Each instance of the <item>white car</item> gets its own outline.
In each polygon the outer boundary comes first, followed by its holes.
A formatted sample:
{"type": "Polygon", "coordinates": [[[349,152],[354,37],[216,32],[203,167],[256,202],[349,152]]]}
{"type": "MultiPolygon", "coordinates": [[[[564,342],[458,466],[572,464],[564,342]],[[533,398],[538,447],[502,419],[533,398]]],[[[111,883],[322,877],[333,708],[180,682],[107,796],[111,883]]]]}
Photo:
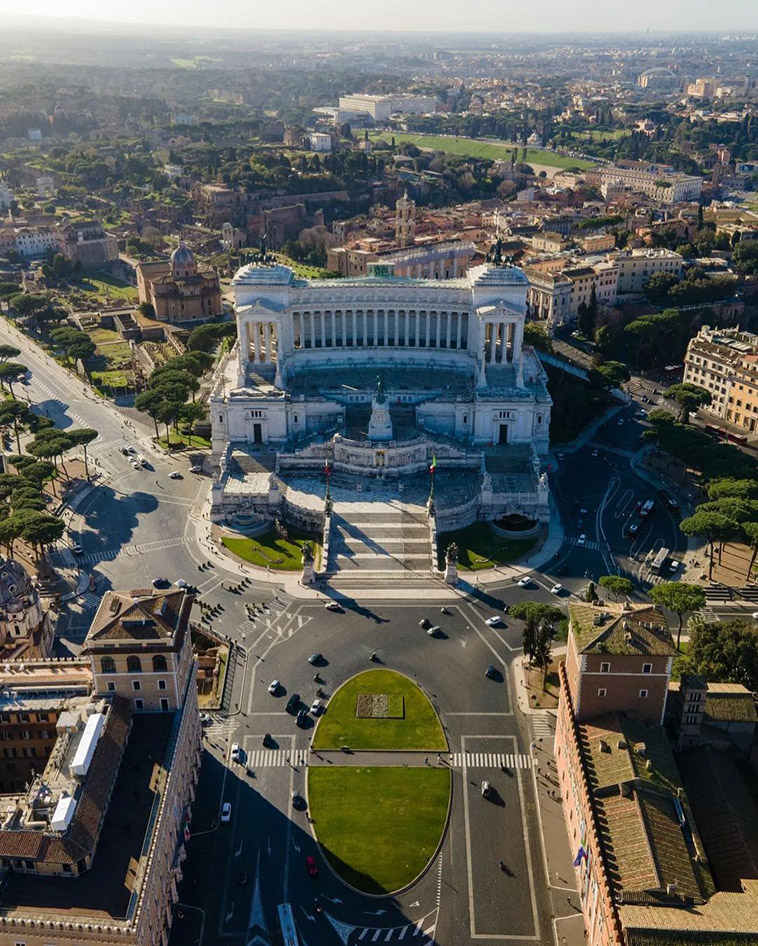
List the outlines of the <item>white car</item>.
{"type": "Polygon", "coordinates": [[[187,581],[183,579],[177,579],[174,583],[176,587],[177,587],[181,589],[187,587],[187,581]]]}
{"type": "Polygon", "coordinates": [[[554,595],[558,595],[562,593],[564,587],[559,583],[555,583],[550,590],[550,593],[554,595]]]}
{"type": "Polygon", "coordinates": [[[230,823],[232,807],[230,802],[225,802],[222,806],[221,810],[220,819],[221,823],[230,823]]]}
{"type": "Polygon", "coordinates": [[[669,567],[672,573],[678,571],[682,564],[679,560],[672,560],[669,567]]]}
{"type": "Polygon", "coordinates": [[[239,744],[233,743],[231,747],[231,761],[237,763],[241,761],[241,749],[239,744]]]}
{"type": "Polygon", "coordinates": [[[577,545],[579,546],[583,546],[586,544],[586,540],[587,540],[586,534],[582,534],[578,537],[577,541],[577,545]]]}
{"type": "Polygon", "coordinates": [[[193,473],[198,473],[202,472],[202,466],[199,464],[193,464],[190,468],[190,472],[193,473]]]}
{"type": "Polygon", "coordinates": [[[181,478],[181,473],[178,471],[174,470],[169,473],[169,478],[176,480],[181,478]]]}
{"type": "Polygon", "coordinates": [[[485,623],[490,627],[500,627],[503,623],[502,619],[496,615],[486,619],[485,623]]]}
{"type": "Polygon", "coordinates": [[[140,463],[135,459],[131,459],[130,463],[133,469],[138,470],[142,468],[140,463]]]}
{"type": "Polygon", "coordinates": [[[330,611],[338,611],[342,610],[340,604],[336,601],[330,601],[325,604],[325,608],[330,611]]]}
{"type": "Polygon", "coordinates": [[[136,458],[139,465],[143,467],[147,466],[147,460],[144,456],[140,455],[139,454],[136,458]]]}
{"type": "Polygon", "coordinates": [[[313,716],[318,716],[320,713],[323,705],[321,699],[316,699],[311,706],[310,711],[313,716]]]}
{"type": "Polygon", "coordinates": [[[279,691],[280,685],[280,681],[274,679],[270,684],[268,688],[268,692],[273,695],[279,691]]]}
{"type": "Polygon", "coordinates": [[[520,588],[528,587],[531,583],[531,578],[528,576],[524,576],[517,582],[517,586],[520,588]]]}
{"type": "Polygon", "coordinates": [[[752,613],[752,619],[758,621],[758,611],[752,613]]]}

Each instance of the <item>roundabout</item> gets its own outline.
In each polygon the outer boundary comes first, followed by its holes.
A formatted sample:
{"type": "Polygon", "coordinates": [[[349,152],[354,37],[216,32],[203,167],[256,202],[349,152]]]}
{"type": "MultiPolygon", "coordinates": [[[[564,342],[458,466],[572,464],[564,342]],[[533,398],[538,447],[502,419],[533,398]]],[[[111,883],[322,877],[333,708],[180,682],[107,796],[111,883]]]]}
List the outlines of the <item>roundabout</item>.
{"type": "Polygon", "coordinates": [[[445,832],[450,805],[452,774],[448,767],[431,766],[425,752],[447,751],[447,743],[434,707],[420,688],[404,675],[390,670],[371,670],[349,679],[332,697],[327,714],[319,722],[313,742],[316,758],[308,770],[308,796],[312,827],[330,868],[348,885],[361,893],[378,896],[395,893],[411,885],[426,869],[438,849],[445,832]]]}

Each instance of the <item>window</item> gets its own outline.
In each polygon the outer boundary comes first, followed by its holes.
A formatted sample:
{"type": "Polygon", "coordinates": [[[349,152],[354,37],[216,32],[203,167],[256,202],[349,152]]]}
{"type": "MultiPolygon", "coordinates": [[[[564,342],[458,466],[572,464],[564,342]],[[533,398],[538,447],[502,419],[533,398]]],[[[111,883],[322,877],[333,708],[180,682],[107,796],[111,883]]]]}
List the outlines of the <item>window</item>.
{"type": "Polygon", "coordinates": [[[652,664],[650,663],[644,663],[642,669],[643,674],[648,674],[652,673],[652,664]]]}
{"type": "Polygon", "coordinates": [[[132,686],[134,691],[140,691],[141,689],[141,685],[140,681],[136,680],[132,681],[132,686]]]}
{"type": "Polygon", "coordinates": [[[161,709],[164,713],[165,712],[169,710],[169,703],[168,699],[162,697],[160,701],[161,709]]]}
{"type": "Polygon", "coordinates": [[[643,699],[648,697],[648,690],[646,689],[641,689],[639,692],[639,698],[643,699]]]}
{"type": "Polygon", "coordinates": [[[160,654],[154,656],[152,660],[152,666],[154,672],[161,672],[167,670],[167,662],[165,656],[160,654]]]}
{"type": "Polygon", "coordinates": [[[116,673],[115,659],[111,657],[102,657],[101,660],[101,673],[116,673]]]}
{"type": "Polygon", "coordinates": [[[115,682],[113,681],[108,681],[107,684],[107,691],[110,692],[115,692],[116,687],[115,686],[115,682]]]}
{"type": "Polygon", "coordinates": [[[143,700],[139,698],[134,700],[135,709],[138,710],[142,710],[143,708],[143,700]]]}
{"type": "Polygon", "coordinates": [[[158,689],[164,691],[166,690],[166,681],[164,680],[159,680],[158,683],[158,689]]]}
{"type": "Polygon", "coordinates": [[[607,692],[606,688],[602,688],[598,689],[598,697],[605,697],[607,692]]]}
{"type": "Polygon", "coordinates": [[[142,672],[141,659],[137,656],[132,655],[127,657],[127,668],[128,672],[133,673],[138,673],[142,672]]]}
{"type": "Polygon", "coordinates": [[[609,673],[610,671],[610,663],[608,662],[601,662],[600,668],[600,672],[603,673],[609,673]]]}

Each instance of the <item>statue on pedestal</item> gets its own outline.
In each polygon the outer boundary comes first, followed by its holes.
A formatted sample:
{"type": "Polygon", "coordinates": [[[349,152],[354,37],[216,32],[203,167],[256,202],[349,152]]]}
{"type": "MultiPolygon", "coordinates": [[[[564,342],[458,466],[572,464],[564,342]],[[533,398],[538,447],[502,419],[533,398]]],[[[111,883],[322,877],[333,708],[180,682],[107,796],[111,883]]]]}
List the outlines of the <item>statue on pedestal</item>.
{"type": "Polygon", "coordinates": [[[305,543],[301,546],[302,562],[302,571],[301,582],[304,586],[313,584],[315,580],[314,563],[314,557],[312,547],[309,543],[305,543]]]}
{"type": "Polygon", "coordinates": [[[445,558],[446,567],[444,579],[445,583],[455,586],[458,582],[458,547],[456,543],[451,543],[447,548],[445,558]]]}
{"type": "Polygon", "coordinates": [[[393,440],[393,429],[388,404],[388,400],[381,377],[378,376],[374,395],[372,399],[372,410],[368,430],[368,440],[385,442],[393,440]]]}

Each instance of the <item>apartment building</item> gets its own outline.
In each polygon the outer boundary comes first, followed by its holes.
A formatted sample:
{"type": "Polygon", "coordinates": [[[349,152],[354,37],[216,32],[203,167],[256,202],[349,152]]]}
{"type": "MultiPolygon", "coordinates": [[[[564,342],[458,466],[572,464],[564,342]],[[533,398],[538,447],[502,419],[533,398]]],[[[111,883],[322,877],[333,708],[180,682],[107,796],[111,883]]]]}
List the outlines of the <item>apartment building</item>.
{"type": "Polygon", "coordinates": [[[192,595],[177,591],[158,592],[151,590],[105,593],[82,650],[87,660],[41,662],[0,669],[0,713],[19,719],[8,724],[23,734],[23,726],[36,726],[38,758],[22,791],[0,797],[0,866],[7,877],[0,891],[0,946],[79,946],[108,943],[112,946],[167,946],[200,764],[200,728],[189,626],[192,595]]]}
{"type": "Polygon", "coordinates": [[[679,277],[683,271],[683,258],[676,252],[662,248],[638,248],[620,251],[616,257],[616,261],[618,268],[618,279],[617,292],[619,296],[642,293],[651,276],[661,271],[679,277]]]}
{"type": "Polygon", "coordinates": [[[528,312],[532,319],[545,322],[549,333],[573,319],[571,306],[573,282],[560,272],[544,271],[526,264],[523,270],[528,280],[527,300],[528,312]]]}
{"type": "Polygon", "coordinates": [[[567,661],[560,668],[560,694],[554,747],[556,769],[587,940],[589,946],[669,946],[673,944],[754,944],[758,939],[758,886],[751,857],[742,857],[743,844],[752,844],[754,803],[730,786],[739,799],[739,811],[731,807],[710,767],[719,765],[707,748],[691,748],[677,757],[662,725],[675,646],[660,613],[648,606],[635,606],[570,604],[567,661]],[[724,837],[741,839],[739,844],[724,844],[724,837]]]}
{"type": "Polygon", "coordinates": [[[615,164],[606,166],[596,172],[600,185],[616,185],[642,193],[660,203],[669,205],[687,201],[698,201],[702,192],[703,178],[679,173],[672,166],[638,161],[620,161],[615,164]]]}
{"type": "Polygon", "coordinates": [[[388,95],[352,94],[339,97],[339,108],[340,112],[364,114],[379,122],[388,120],[392,114],[425,114],[436,111],[437,99],[431,96],[403,94],[388,95]]]}
{"type": "Polygon", "coordinates": [[[43,256],[50,250],[57,252],[59,248],[57,234],[54,229],[47,227],[33,227],[15,230],[15,247],[19,254],[28,258],[43,256]]]}
{"type": "Polygon", "coordinates": [[[758,398],[755,391],[758,380],[758,335],[733,329],[714,329],[706,325],[690,341],[685,355],[683,381],[702,387],[711,394],[711,403],[701,410],[725,420],[754,432],[758,419],[758,398]]]}

